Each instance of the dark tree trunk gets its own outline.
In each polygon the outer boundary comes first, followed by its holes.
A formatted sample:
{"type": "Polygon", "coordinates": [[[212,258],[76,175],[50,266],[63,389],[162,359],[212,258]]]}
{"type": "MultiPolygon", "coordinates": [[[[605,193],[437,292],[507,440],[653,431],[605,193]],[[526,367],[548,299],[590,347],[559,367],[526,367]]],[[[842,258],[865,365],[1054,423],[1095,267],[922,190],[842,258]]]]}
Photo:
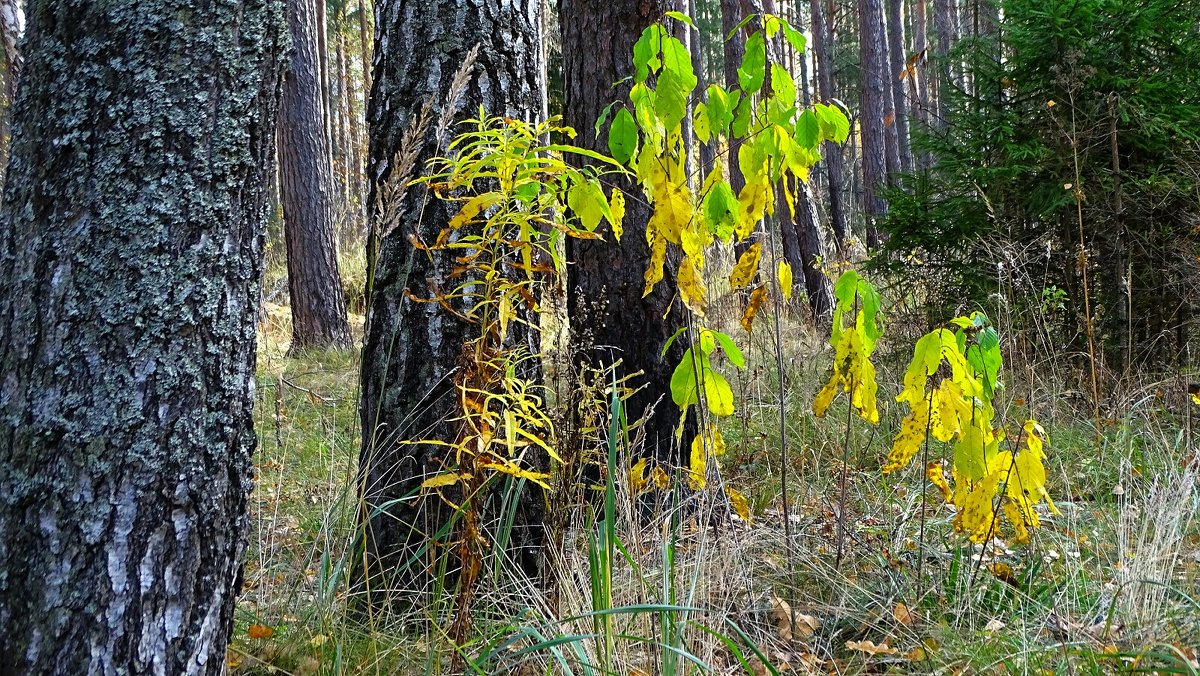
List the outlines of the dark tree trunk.
{"type": "Polygon", "coordinates": [[[780,232],[784,259],[793,270],[793,287],[803,283],[814,322],[821,323],[831,318],[833,307],[833,294],[832,283],[824,272],[818,266],[821,260],[826,260],[825,247],[821,237],[816,211],[811,196],[809,185],[795,180],[793,186],[796,199],[794,220],[783,200],[782,189],[778,193],[776,212],[780,225],[780,232]]]}
{"type": "Polygon", "coordinates": [[[956,39],[954,27],[953,5],[955,0],[933,0],[934,12],[934,23],[937,42],[935,62],[938,74],[937,82],[937,116],[936,127],[943,130],[947,122],[947,109],[948,91],[952,84],[953,73],[950,62],[949,53],[956,39]]]}
{"type": "Polygon", "coordinates": [[[867,246],[873,248],[880,244],[876,219],[886,211],[886,204],[878,192],[885,184],[887,176],[887,144],[885,130],[885,117],[890,107],[890,90],[884,81],[886,58],[881,0],[864,0],[858,4],[859,20],[860,68],[862,72],[860,122],[862,145],[863,206],[867,222],[867,246]]]}
{"type": "MultiPolygon", "coordinates": [[[[825,142],[822,147],[823,162],[829,190],[829,217],[839,253],[843,252],[847,231],[847,217],[844,200],[844,157],[841,145],[831,142],[825,142]]],[[[818,99],[827,104],[832,104],[835,97],[832,74],[831,33],[821,4],[822,0],[810,0],[811,18],[811,45],[814,56],[818,99]]]]}
{"type": "MultiPolygon", "coordinates": [[[[455,440],[458,431],[454,382],[465,340],[479,330],[432,303],[417,303],[412,298],[431,299],[448,292],[454,252],[415,250],[411,237],[432,244],[458,209],[414,185],[397,197],[390,186],[421,175],[429,158],[446,153],[457,122],[475,116],[482,105],[488,114],[531,120],[543,113],[544,84],[540,65],[539,0],[476,4],[462,0],[385,0],[376,5],[375,67],[369,101],[369,206],[372,233],[367,244],[369,309],[363,358],[361,418],[364,435],[360,475],[368,571],[357,570],[358,579],[376,593],[398,584],[422,592],[430,580],[424,574],[425,558],[406,566],[406,560],[430,542],[451,513],[436,497],[406,501],[425,478],[444,469],[444,447],[398,443],[404,440],[455,440]],[[445,101],[455,74],[478,44],[478,55],[461,91],[449,102],[445,101]],[[432,101],[431,118],[420,113],[432,101]],[[407,167],[403,155],[416,158],[407,167]]],[[[531,491],[524,491],[514,541],[520,565],[529,573],[540,554],[542,500],[531,491]]],[[[374,595],[371,603],[383,601],[382,595],[374,595]]]]}
{"type": "MultiPolygon", "coordinates": [[[[643,231],[651,213],[643,199],[628,199],[621,243],[609,241],[569,241],[568,308],[573,340],[581,351],[577,357],[595,366],[608,365],[622,359],[621,374],[644,373],[637,383],[646,385],[626,402],[629,421],[643,418],[658,403],[644,425],[647,453],[676,464],[681,459],[672,453],[675,426],[680,416],[670,399],[669,377],[682,355],[684,341],[677,341],[666,357],[659,358],[666,340],[686,321],[673,298],[676,276],[669,256],[663,278],[650,294],[643,299],[644,276],[651,254],[643,231]]],[[[594,134],[594,123],[607,103],[627,97],[628,86],[614,91],[610,84],[632,75],[632,47],[644,28],[674,6],[657,0],[560,0],[559,13],[561,23],[565,89],[565,120],[580,132],[576,142],[585,147],[607,151],[606,134],[594,134]]],[[[641,190],[628,180],[615,182],[627,195],[636,196],[641,190]]]]}
{"type": "Polygon", "coordinates": [[[910,146],[908,116],[907,78],[902,81],[899,77],[906,67],[905,50],[905,36],[903,24],[903,0],[887,0],[887,19],[888,67],[884,77],[892,96],[894,111],[894,127],[896,131],[898,159],[898,169],[902,172],[912,171],[913,166],[912,150],[910,146]]]}
{"type": "Polygon", "coordinates": [[[281,188],[293,327],[291,350],[295,352],[314,347],[348,347],[351,342],[346,306],[338,268],[334,227],[335,206],[332,163],[325,140],[320,97],[317,16],[314,0],[287,0],[287,12],[293,47],[280,108],[280,148],[281,188]]]}
{"type": "Polygon", "coordinates": [[[78,1],[38,4],[30,16],[22,87],[15,107],[13,152],[0,217],[0,524],[0,674],[222,674],[241,575],[252,476],[255,326],[281,70],[280,52],[285,26],[280,2],[104,2],[78,1]]]}

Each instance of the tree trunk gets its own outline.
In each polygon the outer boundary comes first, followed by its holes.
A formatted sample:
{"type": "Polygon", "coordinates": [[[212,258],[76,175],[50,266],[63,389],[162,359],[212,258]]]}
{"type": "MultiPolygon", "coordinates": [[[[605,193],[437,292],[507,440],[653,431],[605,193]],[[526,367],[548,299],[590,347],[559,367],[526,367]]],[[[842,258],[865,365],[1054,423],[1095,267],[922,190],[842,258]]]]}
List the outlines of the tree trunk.
{"type": "Polygon", "coordinates": [[[906,94],[907,78],[902,81],[899,77],[906,67],[905,52],[905,37],[903,25],[903,0],[887,0],[887,17],[888,67],[884,77],[892,96],[894,108],[894,126],[896,133],[899,171],[904,172],[912,171],[913,165],[912,151],[910,146],[908,116],[908,98],[906,94]]]}
{"type": "MultiPolygon", "coordinates": [[[[373,604],[385,600],[378,592],[399,585],[419,593],[427,590],[426,556],[409,565],[408,558],[430,543],[452,513],[436,498],[407,500],[424,479],[443,470],[444,446],[399,443],[406,440],[454,441],[458,433],[454,380],[465,340],[477,330],[434,303],[414,302],[451,292],[445,285],[455,264],[452,252],[415,250],[412,238],[433,244],[458,207],[435,198],[421,186],[412,186],[397,196],[391,187],[421,175],[429,158],[446,153],[457,122],[477,115],[481,105],[489,114],[532,120],[543,112],[544,83],[540,73],[539,0],[476,4],[465,0],[384,0],[376,5],[377,33],[374,76],[369,101],[369,207],[372,233],[368,241],[368,317],[363,358],[361,418],[364,438],[360,469],[367,570],[357,569],[358,585],[370,584],[373,604]],[[478,55],[462,87],[447,100],[453,78],[477,45],[478,55]],[[431,115],[421,115],[428,101],[431,115]]],[[[541,556],[540,496],[524,491],[513,541],[519,565],[529,573],[541,556]]]]}
{"type": "Polygon", "coordinates": [[[37,4],[29,19],[22,87],[15,107],[13,152],[0,215],[0,486],[0,674],[222,674],[248,531],[247,497],[252,485],[255,328],[285,24],[281,4],[271,1],[111,3],[78,1],[37,4]]]}
{"type": "MultiPolygon", "coordinates": [[[[594,366],[608,366],[621,359],[621,375],[642,372],[638,385],[645,385],[626,401],[629,421],[645,418],[646,452],[664,461],[679,464],[680,456],[673,452],[674,429],[679,417],[670,399],[670,377],[683,352],[683,341],[677,341],[666,357],[659,357],[668,338],[686,322],[678,305],[672,303],[676,276],[669,257],[663,278],[649,295],[643,298],[644,276],[651,254],[643,231],[651,213],[643,199],[630,199],[627,203],[621,242],[569,240],[568,313],[578,358],[594,366]]],[[[594,134],[594,122],[608,102],[627,98],[628,85],[614,90],[610,85],[633,74],[632,47],[644,29],[674,6],[658,0],[561,0],[559,5],[565,89],[565,121],[580,132],[576,142],[582,146],[607,152],[606,136],[594,134]]],[[[631,180],[616,180],[616,186],[632,197],[641,191],[631,180]]]]}
{"type": "Polygon", "coordinates": [[[314,0],[287,0],[287,12],[293,47],[280,108],[280,151],[281,183],[293,328],[291,352],[317,347],[349,347],[351,340],[344,294],[339,276],[334,229],[335,203],[331,161],[325,141],[320,97],[318,43],[314,0]]]}
{"type": "Polygon", "coordinates": [[[936,66],[938,74],[937,83],[937,118],[936,125],[938,129],[944,129],[948,119],[947,102],[948,91],[952,84],[952,70],[949,57],[949,53],[955,39],[954,23],[952,13],[952,5],[955,0],[933,0],[934,12],[934,23],[937,40],[936,55],[936,66]]]}
{"type": "Polygon", "coordinates": [[[832,314],[833,306],[833,293],[832,284],[825,273],[818,266],[820,261],[826,259],[824,246],[818,225],[817,215],[808,184],[800,181],[794,181],[795,198],[795,218],[792,218],[781,190],[777,191],[776,214],[780,223],[780,228],[783,256],[793,271],[793,288],[803,282],[814,322],[819,324],[828,321],[832,314]]]}
{"type": "Polygon", "coordinates": [[[886,204],[878,192],[885,184],[887,176],[885,121],[886,112],[890,107],[890,91],[883,79],[886,60],[881,0],[864,0],[858,4],[859,16],[860,69],[862,73],[860,123],[862,142],[863,205],[867,223],[867,246],[873,249],[881,243],[875,220],[885,212],[886,204]]]}
{"type": "MultiPolygon", "coordinates": [[[[823,162],[829,189],[829,217],[839,254],[844,254],[845,241],[847,234],[847,216],[844,205],[844,184],[843,171],[845,164],[842,146],[827,140],[822,147],[823,162]]],[[[810,0],[811,20],[811,43],[814,56],[818,98],[826,104],[831,104],[835,98],[832,73],[831,40],[829,27],[820,0],[810,0]]]]}

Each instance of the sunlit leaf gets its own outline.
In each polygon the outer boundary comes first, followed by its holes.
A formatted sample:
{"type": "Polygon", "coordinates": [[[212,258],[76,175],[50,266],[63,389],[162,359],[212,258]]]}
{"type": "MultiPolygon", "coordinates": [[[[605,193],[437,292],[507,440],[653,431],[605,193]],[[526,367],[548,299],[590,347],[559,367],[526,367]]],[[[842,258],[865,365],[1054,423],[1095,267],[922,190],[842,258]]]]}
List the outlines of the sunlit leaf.
{"type": "Polygon", "coordinates": [[[741,254],[730,276],[730,284],[733,289],[739,289],[748,286],[754,279],[758,270],[761,258],[762,242],[755,242],[741,254]]]}
{"type": "Polygon", "coordinates": [[[791,266],[786,261],[780,260],[777,267],[777,279],[780,286],[780,290],[785,300],[790,300],[793,292],[793,275],[791,266]]]}
{"type": "Polygon", "coordinates": [[[760,285],[752,291],[745,310],[740,321],[742,327],[747,333],[751,332],[754,319],[767,298],[767,291],[765,287],[760,285]]]}

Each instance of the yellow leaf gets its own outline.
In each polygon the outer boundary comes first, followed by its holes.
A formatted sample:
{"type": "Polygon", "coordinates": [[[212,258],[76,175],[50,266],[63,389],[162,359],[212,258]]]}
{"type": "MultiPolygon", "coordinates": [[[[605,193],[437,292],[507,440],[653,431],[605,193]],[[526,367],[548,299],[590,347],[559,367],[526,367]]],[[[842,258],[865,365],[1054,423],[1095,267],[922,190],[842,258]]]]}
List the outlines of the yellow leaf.
{"type": "Polygon", "coordinates": [[[274,630],[272,627],[260,624],[251,624],[246,631],[250,639],[267,639],[272,638],[274,634],[274,630]]]}
{"type": "Polygon", "coordinates": [[[781,292],[785,300],[790,300],[793,292],[793,275],[791,266],[785,260],[780,260],[777,267],[777,277],[780,287],[781,292]]]}
{"type": "Polygon", "coordinates": [[[841,388],[841,380],[840,375],[835,371],[829,380],[818,393],[813,400],[813,412],[816,417],[824,417],[833,400],[841,388]]]}
{"type": "Polygon", "coordinates": [[[654,486],[660,490],[666,490],[669,486],[669,477],[665,471],[659,466],[655,466],[651,472],[650,481],[654,486]]]}
{"type": "Polygon", "coordinates": [[[706,487],[706,456],[703,439],[702,435],[696,435],[693,440],[691,446],[689,473],[688,479],[690,487],[694,490],[700,490],[706,487]]]}
{"type": "Polygon", "coordinates": [[[498,203],[503,199],[503,194],[496,192],[489,192],[474,197],[467,201],[456,215],[450,221],[449,226],[452,230],[459,228],[471,221],[483,210],[498,203]]]}
{"type": "Polygon", "coordinates": [[[631,467],[628,473],[628,482],[630,494],[635,496],[644,491],[647,484],[647,480],[645,474],[647,459],[642,458],[635,462],[631,467]]]}
{"type": "Polygon", "coordinates": [[[666,254],[666,240],[655,231],[651,231],[648,224],[647,229],[647,236],[650,242],[651,256],[648,266],[644,274],[645,282],[643,297],[650,294],[657,282],[662,281],[666,254]]]}
{"type": "Polygon", "coordinates": [[[709,424],[708,431],[712,447],[712,452],[715,457],[722,457],[726,452],[726,445],[720,430],[714,425],[709,424]]]}
{"type": "Polygon", "coordinates": [[[933,437],[943,442],[948,442],[961,433],[965,422],[969,426],[972,413],[972,406],[970,401],[964,398],[962,389],[953,379],[943,379],[933,393],[933,408],[931,412],[931,426],[930,430],[933,437]]]}
{"type": "Polygon", "coordinates": [[[703,278],[696,266],[692,257],[688,256],[684,258],[680,265],[677,280],[678,288],[682,302],[699,317],[704,317],[707,304],[707,291],[704,285],[703,278]]]}
{"type": "Polygon", "coordinates": [[[505,463],[486,463],[481,466],[518,478],[523,478],[532,481],[547,490],[551,489],[544,480],[551,476],[546,473],[535,472],[524,469],[514,463],[507,462],[505,463]]]}
{"type": "Polygon", "coordinates": [[[763,217],[764,212],[770,201],[772,193],[770,181],[751,183],[747,176],[747,183],[740,192],[738,198],[741,217],[735,230],[735,236],[739,242],[751,234],[758,223],[763,217]]]}
{"type": "MultiPolygon", "coordinates": [[[[1037,523],[1027,523],[1023,515],[1020,507],[1015,503],[1007,500],[1004,505],[1004,512],[1007,519],[1013,526],[1013,541],[1018,544],[1027,544],[1030,539],[1028,526],[1032,525],[1036,527],[1037,523]]],[[[1036,512],[1033,517],[1036,519],[1036,512]]]]}
{"type": "Polygon", "coordinates": [[[706,403],[711,413],[719,417],[726,417],[732,415],[735,411],[732,389],[724,377],[710,369],[706,369],[703,374],[706,403]]]}
{"type": "Polygon", "coordinates": [[[622,191],[614,187],[611,194],[610,204],[611,218],[610,222],[615,240],[620,243],[623,232],[623,219],[625,212],[625,199],[622,191]]]}
{"type": "Polygon", "coordinates": [[[767,294],[765,286],[759,286],[752,292],[746,308],[740,322],[745,331],[750,332],[752,328],[754,318],[766,300],[767,294]]]}
{"type": "Polygon", "coordinates": [[[730,487],[726,487],[726,493],[729,499],[731,508],[741,519],[747,522],[751,521],[752,517],[747,499],[742,493],[730,487]]]}
{"type": "Polygon", "coordinates": [[[912,407],[911,413],[902,420],[900,429],[893,441],[892,448],[888,456],[888,462],[881,471],[886,474],[906,467],[920,449],[926,438],[926,432],[929,426],[929,400],[921,400],[912,407]]]}
{"type": "Polygon", "coordinates": [[[439,488],[457,483],[461,480],[469,479],[471,475],[463,473],[441,473],[423,481],[420,488],[439,488]]]}
{"type": "Polygon", "coordinates": [[[761,258],[762,242],[756,242],[742,253],[730,276],[730,284],[733,289],[739,289],[749,285],[753,280],[758,270],[761,258]]]}
{"type": "Polygon", "coordinates": [[[945,477],[943,467],[941,462],[929,462],[926,469],[926,477],[941,493],[946,503],[953,503],[953,496],[945,477]]]}
{"type": "Polygon", "coordinates": [[[1003,472],[994,472],[969,488],[964,500],[960,503],[956,500],[960,510],[953,522],[957,532],[966,533],[973,542],[982,543],[995,533],[996,512],[993,500],[1003,472]]]}

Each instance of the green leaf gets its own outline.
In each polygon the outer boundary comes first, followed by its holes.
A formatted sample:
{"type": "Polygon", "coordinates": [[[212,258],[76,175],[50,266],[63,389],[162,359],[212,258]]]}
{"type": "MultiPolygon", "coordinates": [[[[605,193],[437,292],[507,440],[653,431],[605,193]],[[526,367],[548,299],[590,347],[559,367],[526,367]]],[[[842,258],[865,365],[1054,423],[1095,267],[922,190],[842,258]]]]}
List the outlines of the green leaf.
{"type": "Polygon", "coordinates": [[[608,136],[608,146],[613,158],[622,164],[628,164],[630,160],[635,154],[638,140],[637,125],[632,116],[626,108],[622,107],[615,115],[608,136]]]}
{"type": "Polygon", "coordinates": [[[687,48],[681,41],[674,37],[666,36],[662,42],[662,67],[664,73],[669,72],[674,73],[678,80],[685,90],[685,94],[689,95],[699,83],[693,69],[691,56],[687,48]]]}
{"type": "Polygon", "coordinates": [[[640,83],[645,81],[651,72],[657,72],[661,65],[660,56],[663,33],[662,25],[657,24],[651,24],[642,33],[633,48],[634,54],[635,82],[640,83]]]}
{"type": "Polygon", "coordinates": [[[744,138],[747,136],[752,119],[753,106],[751,96],[742,97],[735,110],[732,128],[732,132],[735,137],[744,138]]]}
{"type": "Polygon", "coordinates": [[[729,360],[738,368],[744,368],[746,364],[744,355],[730,336],[722,332],[711,330],[712,333],[729,360]]]}
{"type": "Polygon", "coordinates": [[[595,124],[595,131],[598,137],[603,126],[607,120],[612,108],[617,104],[617,101],[613,101],[603,108],[603,109],[595,124]]]}
{"type": "Polygon", "coordinates": [[[698,354],[694,360],[692,348],[688,348],[673,372],[670,382],[670,388],[673,402],[682,410],[686,410],[687,406],[698,403],[698,381],[694,363],[706,359],[706,358],[698,354]]]}
{"type": "Polygon", "coordinates": [[[734,118],[734,111],[741,97],[741,92],[737,90],[728,94],[721,86],[713,84],[707,88],[707,108],[710,124],[710,129],[713,134],[726,134],[734,118]]]}
{"type": "Polygon", "coordinates": [[[719,417],[726,417],[732,415],[735,411],[733,392],[727,380],[722,376],[709,368],[704,368],[703,374],[706,403],[710,412],[719,417]]]}
{"type": "Polygon", "coordinates": [[[725,37],[725,41],[730,41],[737,32],[755,18],[756,14],[750,14],[745,17],[731,30],[728,33],[725,37]]]}
{"type": "Polygon", "coordinates": [[[771,119],[778,124],[788,124],[796,104],[797,92],[794,80],[788,71],[778,64],[771,64],[771,71],[772,94],[771,102],[772,114],[771,119]]]}
{"type": "Polygon", "coordinates": [[[822,138],[841,144],[847,140],[850,126],[849,121],[841,110],[837,107],[825,104],[817,104],[814,108],[819,119],[822,138]]]}
{"type": "Polygon", "coordinates": [[[745,46],[745,55],[741,66],[737,71],[740,85],[743,91],[750,93],[758,91],[764,83],[766,74],[766,49],[764,37],[761,32],[756,32],[747,39],[745,46]]]}
{"type": "Polygon", "coordinates": [[[806,110],[801,113],[797,122],[796,136],[796,140],[799,145],[808,149],[814,149],[820,144],[820,124],[816,114],[811,110],[806,110]]]}
{"type": "Polygon", "coordinates": [[[695,28],[695,25],[690,17],[678,11],[667,11],[665,15],[676,20],[684,23],[694,28],[695,28]]]}
{"type": "Polygon", "coordinates": [[[783,20],[783,26],[785,38],[798,53],[803,53],[806,48],[806,38],[802,33],[794,28],[787,22],[783,20]]]}
{"type": "Polygon", "coordinates": [[[732,236],[739,219],[740,205],[728,182],[721,180],[715,184],[705,197],[702,204],[703,215],[711,231],[724,242],[728,242],[732,236]]]}
{"type": "Polygon", "coordinates": [[[670,347],[679,336],[689,329],[686,325],[676,330],[668,339],[665,343],[660,353],[660,359],[665,357],[670,347]]]}
{"type": "Polygon", "coordinates": [[[568,191],[568,206],[575,212],[584,228],[590,231],[594,231],[602,217],[608,217],[610,213],[609,207],[599,182],[594,179],[590,179],[586,181],[578,182],[568,191]]]}
{"type": "Polygon", "coordinates": [[[695,108],[693,115],[693,128],[695,136],[703,143],[708,143],[711,137],[711,133],[710,120],[707,109],[704,103],[698,103],[695,108]]]}
{"type": "Polygon", "coordinates": [[[676,71],[664,69],[658,77],[654,106],[656,115],[668,131],[677,128],[686,114],[689,89],[680,80],[676,71]]]}

